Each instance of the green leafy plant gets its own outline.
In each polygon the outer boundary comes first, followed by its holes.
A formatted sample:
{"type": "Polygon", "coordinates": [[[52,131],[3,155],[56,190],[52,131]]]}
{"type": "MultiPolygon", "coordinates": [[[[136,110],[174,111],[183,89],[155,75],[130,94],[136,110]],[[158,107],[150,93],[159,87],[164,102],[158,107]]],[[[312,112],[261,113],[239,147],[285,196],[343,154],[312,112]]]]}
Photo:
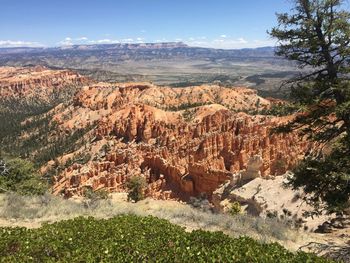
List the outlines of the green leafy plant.
{"type": "Polygon", "coordinates": [[[242,213],[242,208],[239,202],[237,201],[236,201],[232,203],[228,212],[230,212],[228,213],[234,216],[238,214],[242,213]]]}
{"type": "Polygon", "coordinates": [[[133,176],[127,181],[126,185],[128,189],[128,199],[129,201],[132,200],[136,202],[140,201],[140,200],[144,199],[144,189],[146,186],[146,181],[143,177],[139,176],[133,176]]]}
{"type": "Polygon", "coordinates": [[[45,193],[48,189],[48,185],[46,181],[44,181],[31,162],[18,158],[14,158],[6,160],[2,161],[6,169],[0,175],[0,190],[7,192],[14,192],[25,195],[41,195],[45,193]]]}
{"type": "Polygon", "coordinates": [[[78,217],[74,219],[45,225],[38,229],[14,228],[0,228],[0,257],[3,262],[270,262],[277,262],[281,263],[288,262],[332,262],[332,261],[302,252],[292,253],[276,243],[268,244],[260,243],[248,237],[242,237],[234,239],[220,232],[209,232],[201,230],[186,232],[184,228],[172,224],[165,220],[156,218],[151,216],[143,217],[132,215],[122,215],[111,219],[99,219],[78,217]]]}

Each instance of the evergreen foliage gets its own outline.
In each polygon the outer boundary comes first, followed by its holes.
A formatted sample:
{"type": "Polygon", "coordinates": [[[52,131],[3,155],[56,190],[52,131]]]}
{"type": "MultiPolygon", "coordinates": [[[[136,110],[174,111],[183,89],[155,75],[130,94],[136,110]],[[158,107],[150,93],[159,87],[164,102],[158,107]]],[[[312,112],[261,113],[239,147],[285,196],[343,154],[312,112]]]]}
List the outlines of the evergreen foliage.
{"type": "Polygon", "coordinates": [[[0,168],[0,192],[15,192],[24,195],[41,195],[45,193],[48,189],[48,185],[41,177],[31,162],[17,158],[6,160],[0,160],[0,166],[3,168],[0,168]]]}
{"type": "Polygon", "coordinates": [[[129,190],[128,195],[128,200],[132,200],[136,202],[140,201],[140,200],[144,199],[144,189],[146,186],[146,181],[143,177],[139,176],[133,176],[128,180],[126,185],[129,190]]]}
{"type": "Polygon", "coordinates": [[[305,159],[295,171],[295,175],[290,181],[290,185],[294,188],[302,187],[308,195],[307,199],[317,208],[323,200],[328,210],[332,212],[343,210],[350,206],[349,202],[350,194],[350,58],[350,13],[342,9],[342,0],[294,0],[294,8],[291,13],[277,14],[278,26],[272,29],[270,34],[280,42],[276,54],[298,63],[299,67],[304,69],[299,76],[290,80],[285,84],[290,85],[292,98],[304,108],[303,112],[298,114],[294,120],[278,128],[278,132],[288,132],[292,130],[298,130],[316,143],[319,149],[305,159]],[[336,142],[329,155],[321,149],[329,147],[336,142]]]}

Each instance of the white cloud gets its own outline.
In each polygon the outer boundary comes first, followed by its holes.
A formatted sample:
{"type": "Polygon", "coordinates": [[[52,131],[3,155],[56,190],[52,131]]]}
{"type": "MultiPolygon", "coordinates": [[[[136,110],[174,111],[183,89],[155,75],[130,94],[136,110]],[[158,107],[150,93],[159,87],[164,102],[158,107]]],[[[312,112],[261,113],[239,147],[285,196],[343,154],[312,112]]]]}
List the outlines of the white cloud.
{"type": "Polygon", "coordinates": [[[69,41],[64,40],[57,43],[61,46],[69,46],[74,44],[70,41],[69,41]]]}
{"type": "Polygon", "coordinates": [[[63,40],[58,42],[57,44],[60,46],[80,45],[83,44],[107,44],[116,43],[120,43],[120,41],[118,40],[106,38],[102,39],[93,40],[89,40],[89,38],[85,36],[80,36],[82,37],[71,38],[73,37],[67,37],[63,40]]]}
{"type": "Polygon", "coordinates": [[[115,42],[113,40],[109,39],[99,39],[101,40],[97,40],[96,42],[101,44],[106,43],[110,43],[115,42]]]}
{"type": "MultiPolygon", "coordinates": [[[[220,35],[219,37],[212,39],[202,36],[198,37],[178,38],[171,40],[164,38],[160,38],[154,41],[149,41],[152,42],[159,43],[173,41],[179,42],[183,42],[191,46],[226,49],[253,48],[261,47],[266,46],[275,46],[276,44],[275,40],[266,39],[262,39],[248,40],[243,37],[233,38],[227,35],[220,35]]],[[[63,40],[58,43],[61,46],[73,45],[86,44],[102,44],[125,43],[145,43],[145,37],[141,36],[134,38],[130,38],[116,39],[106,38],[94,40],[91,40],[84,36],[75,38],[71,37],[67,37],[63,40]]],[[[16,46],[29,46],[38,45],[38,43],[30,42],[25,43],[18,40],[16,46]]],[[[4,41],[0,42],[0,46],[4,45],[4,41]]]]}
{"type": "Polygon", "coordinates": [[[155,43],[158,43],[169,42],[169,40],[164,38],[160,39],[155,40],[155,43]]]}
{"type": "Polygon", "coordinates": [[[206,36],[202,36],[200,37],[189,37],[188,40],[189,42],[193,42],[197,43],[198,42],[202,42],[208,38],[206,36]]]}
{"type": "Polygon", "coordinates": [[[98,40],[92,40],[88,41],[88,43],[93,44],[109,44],[116,43],[120,43],[120,41],[119,40],[107,39],[100,39],[98,40]]]}
{"type": "Polygon", "coordinates": [[[43,47],[44,45],[38,42],[22,41],[4,40],[0,40],[0,47],[43,47]]]}
{"type": "Polygon", "coordinates": [[[243,44],[247,44],[249,42],[247,41],[243,38],[239,38],[237,39],[239,43],[243,44]]]}
{"type": "Polygon", "coordinates": [[[144,43],[145,38],[141,37],[137,37],[136,39],[130,38],[125,38],[120,40],[114,39],[109,39],[109,38],[97,40],[89,40],[88,43],[93,44],[104,44],[121,43],[144,43]]]}
{"type": "Polygon", "coordinates": [[[226,35],[221,35],[220,38],[213,39],[199,38],[191,38],[190,37],[188,41],[185,41],[185,43],[191,46],[195,46],[213,48],[228,49],[251,48],[255,48],[265,46],[273,46],[276,44],[275,41],[269,40],[248,40],[242,37],[236,38],[231,38],[226,35]]]}
{"type": "Polygon", "coordinates": [[[126,39],[122,39],[121,42],[124,43],[130,43],[134,42],[134,39],[130,38],[124,38],[126,39]]]}
{"type": "Polygon", "coordinates": [[[81,37],[76,39],[78,41],[85,41],[89,39],[86,37],[81,37]]]}
{"type": "Polygon", "coordinates": [[[62,46],[68,46],[73,45],[72,38],[70,37],[66,37],[65,39],[58,42],[59,45],[62,46]]]}

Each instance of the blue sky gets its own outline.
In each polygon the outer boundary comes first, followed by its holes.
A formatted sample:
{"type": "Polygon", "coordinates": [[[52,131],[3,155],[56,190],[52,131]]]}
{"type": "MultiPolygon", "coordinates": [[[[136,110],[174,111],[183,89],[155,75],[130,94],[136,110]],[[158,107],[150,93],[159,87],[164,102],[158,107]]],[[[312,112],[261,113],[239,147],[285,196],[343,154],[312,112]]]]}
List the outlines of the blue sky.
{"type": "Polygon", "coordinates": [[[221,48],[237,48],[273,45],[274,41],[268,38],[266,31],[276,24],[275,12],[282,12],[290,10],[290,0],[124,0],[59,0],[0,0],[0,46],[57,46],[74,44],[123,43],[181,41],[193,46],[199,46],[221,48]]]}

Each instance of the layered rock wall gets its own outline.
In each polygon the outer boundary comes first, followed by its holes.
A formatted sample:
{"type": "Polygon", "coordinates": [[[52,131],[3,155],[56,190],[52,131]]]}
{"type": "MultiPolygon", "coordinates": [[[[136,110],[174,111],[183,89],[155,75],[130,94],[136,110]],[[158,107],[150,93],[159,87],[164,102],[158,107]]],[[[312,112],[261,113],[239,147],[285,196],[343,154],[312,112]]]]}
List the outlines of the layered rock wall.
{"type": "MultiPolygon", "coordinates": [[[[167,111],[142,102],[147,94],[147,99],[157,101],[159,93],[165,94],[164,102],[173,100],[167,99],[165,91],[152,85],[140,84],[107,84],[101,83],[85,88],[77,94],[72,105],[58,111],[54,117],[62,129],[78,128],[94,122],[95,127],[87,136],[93,140],[87,149],[92,156],[97,156],[105,144],[112,145],[103,157],[93,158],[83,166],[70,166],[57,176],[53,192],[56,194],[64,192],[66,196],[80,195],[85,185],[91,187],[95,190],[104,189],[111,191],[125,191],[125,181],[132,176],[144,176],[149,184],[146,194],[159,198],[169,197],[186,199],[190,196],[204,193],[210,196],[219,185],[232,178],[237,178],[238,172],[241,180],[250,180],[256,177],[263,177],[282,174],[293,167],[299,159],[303,157],[312,145],[299,137],[297,133],[281,134],[270,134],[270,130],[289,119],[269,116],[253,116],[243,113],[235,113],[221,106],[194,106],[183,110],[167,111]],[[183,116],[188,116],[189,111],[192,119],[188,120],[183,116]],[[248,163],[255,168],[251,170],[247,169],[248,163]]],[[[238,88],[235,92],[243,92],[242,98],[253,95],[253,102],[257,93],[238,88]]],[[[174,90],[169,90],[169,97],[173,96],[174,90]]],[[[222,92],[221,86],[215,91],[222,92]]],[[[179,94],[188,92],[179,90],[179,94]]],[[[212,93],[216,88],[210,87],[212,93]]]]}
{"type": "Polygon", "coordinates": [[[73,71],[65,70],[51,70],[44,67],[36,66],[38,67],[0,67],[0,95],[2,99],[37,98],[47,102],[55,93],[55,96],[59,96],[61,92],[65,92],[65,89],[69,87],[72,88],[93,82],[73,71]]]}

